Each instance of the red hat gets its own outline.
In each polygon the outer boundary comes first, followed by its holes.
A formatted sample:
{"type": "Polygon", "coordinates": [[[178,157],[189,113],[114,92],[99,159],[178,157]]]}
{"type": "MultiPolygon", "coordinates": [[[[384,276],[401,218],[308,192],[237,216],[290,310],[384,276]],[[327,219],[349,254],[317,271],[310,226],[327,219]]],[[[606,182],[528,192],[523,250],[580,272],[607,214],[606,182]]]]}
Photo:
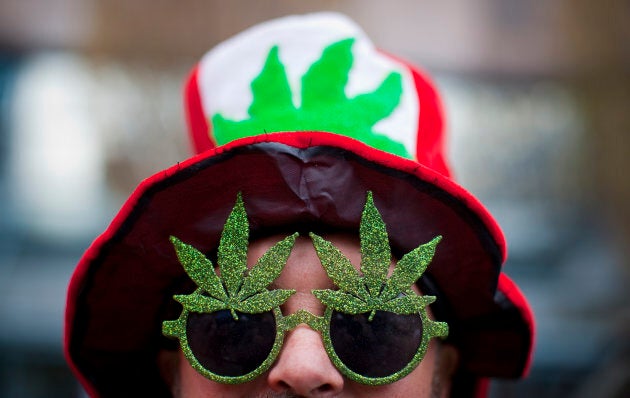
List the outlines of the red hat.
{"type": "Polygon", "coordinates": [[[249,29],[212,50],[194,67],[186,86],[186,108],[192,140],[198,155],[145,180],[132,194],[105,232],[92,244],[81,259],[70,283],[66,315],[65,348],[67,359],[89,393],[103,396],[135,393],[165,395],[156,364],[164,312],[176,288],[188,279],[168,239],[172,234],[203,251],[212,253],[238,192],[242,192],[253,235],[280,230],[315,230],[325,228],[357,230],[367,191],[372,191],[375,203],[386,223],[393,251],[406,252],[440,234],[444,237],[422,282],[422,289],[437,295],[440,306],[433,311],[450,324],[450,340],[459,348],[462,370],[475,377],[520,377],[528,370],[534,336],[532,311],[516,285],[500,271],[506,256],[505,239],[497,223],[479,201],[451,179],[445,157],[443,119],[440,101],[434,86],[422,72],[407,63],[377,51],[354,22],[335,14],[316,14],[275,20],[249,29]]]}

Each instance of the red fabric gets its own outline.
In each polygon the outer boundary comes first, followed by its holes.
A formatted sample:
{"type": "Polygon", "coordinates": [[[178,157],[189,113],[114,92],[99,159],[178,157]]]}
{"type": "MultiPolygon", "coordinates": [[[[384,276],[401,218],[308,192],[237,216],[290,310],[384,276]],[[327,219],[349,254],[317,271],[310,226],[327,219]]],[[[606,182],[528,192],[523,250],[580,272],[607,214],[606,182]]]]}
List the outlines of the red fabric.
{"type": "MultiPolygon", "coordinates": [[[[469,320],[500,317],[506,304],[494,305],[494,285],[491,273],[505,258],[503,236],[492,218],[476,199],[443,175],[418,164],[366,146],[346,137],[327,133],[299,132],[250,137],[207,152],[179,164],[144,181],[128,200],[103,235],[97,239],[82,258],[70,283],[66,316],[65,350],[70,363],[88,390],[95,391],[93,386],[102,363],[138,364],[127,373],[150,365],[143,362],[159,328],[158,308],[169,296],[164,289],[183,274],[168,242],[168,236],[172,234],[204,250],[212,250],[237,192],[242,190],[253,228],[273,226],[272,220],[282,226],[297,218],[309,223],[320,219],[346,229],[359,218],[364,200],[340,200],[337,191],[349,189],[345,180],[342,186],[334,186],[334,181],[317,177],[318,170],[327,170],[340,179],[352,168],[351,181],[357,194],[364,195],[366,189],[374,189],[376,205],[392,223],[391,241],[403,248],[427,240],[445,228],[450,231],[443,241],[429,270],[447,297],[464,296],[457,299],[456,317],[469,320]],[[286,175],[269,174],[271,170],[286,169],[278,164],[286,156],[272,147],[262,152],[250,151],[268,143],[278,143],[314,153],[305,158],[304,169],[292,159],[286,175]],[[435,192],[420,197],[418,203],[410,192],[398,190],[415,182],[429,183],[435,192]],[[413,222],[415,233],[426,234],[408,241],[409,230],[400,227],[413,222]],[[494,242],[497,255],[483,254],[487,238],[494,242]],[[303,202],[297,195],[303,181],[308,184],[304,192],[310,200],[303,202]],[[472,218],[458,226],[456,217],[470,217],[462,212],[478,217],[479,224],[472,218]],[[319,157],[317,148],[326,148],[332,156],[319,157]],[[194,203],[178,192],[189,192],[197,196],[194,203]],[[268,200],[280,194],[284,202],[268,200]],[[460,210],[448,210],[454,204],[456,199],[460,210]],[[274,211],[274,221],[264,214],[274,211]],[[129,330],[120,330],[120,325],[128,325],[129,330]]],[[[528,353],[531,346],[526,335],[533,331],[531,313],[522,295],[503,277],[498,277],[499,287],[519,313],[508,323],[511,333],[496,335],[496,339],[486,344],[478,344],[479,334],[493,336],[493,322],[483,321],[481,330],[476,327],[465,329],[472,356],[465,363],[472,369],[501,375],[513,368],[477,362],[491,348],[496,346],[528,353]]],[[[500,361],[505,352],[500,350],[493,355],[500,361]]]]}
{"type": "Polygon", "coordinates": [[[383,52],[383,53],[397,62],[401,63],[412,75],[418,97],[419,108],[416,153],[416,157],[418,162],[448,177],[452,177],[449,165],[446,159],[446,146],[445,121],[442,101],[433,81],[429,77],[426,73],[409,62],[389,53],[383,52]]]}
{"type": "MultiPolygon", "coordinates": [[[[516,284],[506,275],[502,273],[499,276],[498,290],[502,292],[519,311],[529,327],[529,334],[532,340],[531,343],[532,348],[535,344],[535,318],[532,310],[524,295],[516,284]]],[[[526,376],[529,372],[533,358],[533,352],[531,349],[525,363],[522,376],[526,376]]]]}
{"type": "Polygon", "coordinates": [[[450,170],[446,162],[445,153],[445,147],[444,120],[442,106],[439,96],[432,82],[416,68],[410,66],[418,94],[420,108],[417,147],[416,155],[419,162],[448,177],[452,176],[450,170]]]}
{"type": "Polygon", "coordinates": [[[201,97],[199,90],[198,77],[199,70],[197,64],[190,73],[184,87],[184,100],[185,106],[184,110],[189,129],[190,138],[192,142],[194,153],[200,153],[215,147],[215,143],[211,139],[211,128],[204,113],[201,97]]]}
{"type": "MultiPolygon", "coordinates": [[[[316,138],[308,132],[289,132],[277,134],[268,134],[261,136],[249,137],[229,143],[215,149],[217,154],[232,148],[258,142],[278,142],[299,148],[307,148],[318,145],[334,146],[350,150],[371,161],[412,174],[422,174],[422,179],[430,182],[440,188],[452,193],[464,202],[467,207],[480,216],[481,220],[487,226],[501,251],[502,261],[505,261],[507,252],[505,238],[498,224],[492,216],[478,200],[464,189],[449,178],[442,178],[449,173],[444,165],[443,172],[418,165],[415,161],[403,158],[372,148],[347,137],[335,134],[318,132],[316,138]]],[[[201,157],[198,155],[178,165],[184,167],[195,162],[201,157]]]]}
{"type": "MultiPolygon", "coordinates": [[[[112,235],[115,228],[113,222],[108,229],[99,237],[93,243],[83,256],[73,274],[70,281],[67,296],[65,314],[65,322],[63,327],[64,339],[63,337],[64,352],[64,356],[72,371],[75,375],[90,397],[97,397],[98,393],[86,374],[79,368],[70,354],[69,348],[71,343],[72,332],[73,326],[72,322],[75,318],[77,303],[76,299],[79,295],[80,291],[83,286],[82,282],[86,277],[91,260],[97,251],[96,247],[101,247],[104,242],[112,235]]],[[[123,210],[132,208],[131,204],[127,205],[128,201],[123,208],[123,210]]],[[[118,217],[119,221],[122,221],[122,217],[118,217]]]]}
{"type": "Polygon", "coordinates": [[[485,398],[488,396],[490,384],[490,380],[487,378],[480,378],[477,382],[475,394],[475,398],[485,398]]]}

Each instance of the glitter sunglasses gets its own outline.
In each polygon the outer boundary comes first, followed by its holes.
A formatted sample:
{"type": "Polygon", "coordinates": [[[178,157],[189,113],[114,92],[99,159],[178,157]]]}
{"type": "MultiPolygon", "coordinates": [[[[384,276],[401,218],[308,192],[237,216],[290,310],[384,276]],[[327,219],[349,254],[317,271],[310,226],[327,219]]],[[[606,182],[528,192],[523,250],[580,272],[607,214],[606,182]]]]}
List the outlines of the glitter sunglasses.
{"type": "Polygon", "coordinates": [[[264,253],[250,270],[246,267],[249,225],[240,193],[235,205],[225,224],[219,243],[217,261],[220,277],[215,271],[213,264],[203,253],[175,237],[171,237],[179,262],[198,288],[190,295],[175,295],[174,299],[183,305],[179,319],[163,321],[162,332],[165,336],[178,339],[183,353],[193,368],[207,378],[216,382],[233,384],[251,381],[265,372],[272,366],[282,348],[285,333],[304,323],[321,334],[325,350],[334,366],[349,379],[366,385],[380,385],[395,382],[415,369],[424,357],[431,337],[447,337],[448,327],[446,323],[432,321],[427,314],[426,308],[436,297],[419,295],[412,288],[433,258],[440,236],[402,256],[389,276],[391,253],[385,225],[373,202],[372,195],[369,191],[360,224],[361,258],[360,273],[332,243],[315,234],[310,234],[317,255],[327,274],[338,289],[312,290],[313,295],[325,306],[324,316],[317,316],[302,309],[285,317],[280,307],[295,291],[284,289],[268,289],[285,265],[298,234],[294,234],[277,243],[264,253]]]}

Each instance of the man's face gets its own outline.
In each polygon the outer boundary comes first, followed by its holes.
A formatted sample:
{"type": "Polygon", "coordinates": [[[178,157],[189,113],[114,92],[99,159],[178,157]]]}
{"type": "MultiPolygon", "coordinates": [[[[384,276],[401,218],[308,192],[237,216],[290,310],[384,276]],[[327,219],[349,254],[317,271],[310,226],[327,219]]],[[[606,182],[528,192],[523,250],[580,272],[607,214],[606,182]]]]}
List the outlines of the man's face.
{"type": "MultiPolygon", "coordinates": [[[[450,374],[454,368],[455,356],[453,348],[446,346],[441,347],[433,338],[425,356],[417,368],[405,377],[394,383],[380,386],[366,386],[345,378],[334,366],[326,353],[320,333],[303,324],[287,333],[281,352],[270,370],[251,382],[236,385],[222,384],[209,380],[194,370],[179,350],[175,362],[172,389],[176,397],[288,397],[296,396],[319,397],[447,397],[450,384],[450,374]]],[[[310,292],[314,289],[335,289],[322,266],[310,239],[299,237],[281,274],[274,283],[274,288],[295,289],[296,293],[281,307],[283,314],[288,315],[302,309],[319,316],[323,315],[324,308],[320,301],[310,292]]],[[[360,249],[358,240],[351,235],[325,235],[358,269],[360,262],[360,249]]],[[[284,237],[274,236],[250,243],[247,265],[252,266],[264,252],[284,237]]]]}

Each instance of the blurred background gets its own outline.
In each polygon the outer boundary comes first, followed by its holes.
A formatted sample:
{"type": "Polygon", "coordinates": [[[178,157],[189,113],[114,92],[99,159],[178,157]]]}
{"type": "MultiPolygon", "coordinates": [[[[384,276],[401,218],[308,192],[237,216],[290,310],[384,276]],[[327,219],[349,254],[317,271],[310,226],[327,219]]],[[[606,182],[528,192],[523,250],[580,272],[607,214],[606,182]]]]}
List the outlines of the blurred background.
{"type": "Polygon", "coordinates": [[[504,270],[520,284],[536,312],[538,333],[533,370],[525,381],[501,381],[493,384],[492,397],[630,397],[630,176],[630,1],[541,1],[505,0],[381,1],[371,0],[315,1],[15,0],[1,0],[0,5],[0,279],[0,397],[80,397],[84,394],[64,362],[61,346],[66,287],[76,262],[95,236],[103,230],[139,181],[189,156],[180,86],[192,66],[210,47],[253,24],[282,15],[322,10],[342,11],[358,22],[379,47],[422,66],[433,75],[444,97],[450,134],[449,149],[457,180],[482,200],[503,226],[511,250],[504,270]]]}

